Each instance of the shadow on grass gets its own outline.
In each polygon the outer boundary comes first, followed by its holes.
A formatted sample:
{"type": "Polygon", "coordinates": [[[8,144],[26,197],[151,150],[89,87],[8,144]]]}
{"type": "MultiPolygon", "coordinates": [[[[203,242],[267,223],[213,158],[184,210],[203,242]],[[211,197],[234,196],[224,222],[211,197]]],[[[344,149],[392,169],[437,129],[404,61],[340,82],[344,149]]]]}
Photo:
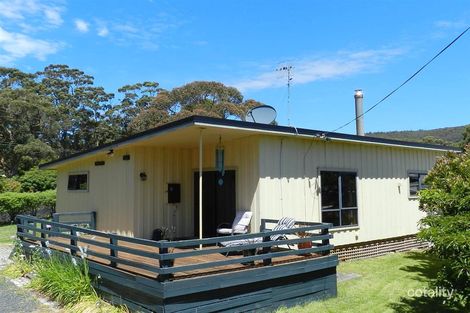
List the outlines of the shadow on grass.
{"type": "Polygon", "coordinates": [[[436,279],[437,271],[442,267],[442,262],[437,258],[431,255],[426,252],[420,251],[414,251],[406,253],[405,258],[409,259],[414,260],[416,265],[410,266],[404,266],[399,269],[402,271],[404,271],[417,274],[416,280],[426,282],[432,282],[436,279]]]}
{"type": "MultiPolygon", "coordinates": [[[[388,304],[390,308],[399,313],[419,313],[438,312],[443,313],[452,312],[463,312],[463,308],[458,306],[452,306],[444,302],[444,298],[425,296],[405,297],[401,297],[399,301],[394,303],[388,304]]],[[[410,266],[404,266],[400,268],[400,270],[416,274],[415,280],[430,283],[425,289],[435,289],[431,287],[436,278],[438,271],[443,263],[435,257],[425,252],[409,252],[404,257],[414,260],[417,265],[410,266]]]]}
{"type": "Polygon", "coordinates": [[[451,313],[464,312],[462,307],[452,306],[444,303],[444,299],[435,297],[421,296],[422,297],[405,298],[401,298],[399,302],[389,304],[389,307],[393,309],[395,312],[402,313],[427,313],[432,312],[447,313],[451,313]]]}

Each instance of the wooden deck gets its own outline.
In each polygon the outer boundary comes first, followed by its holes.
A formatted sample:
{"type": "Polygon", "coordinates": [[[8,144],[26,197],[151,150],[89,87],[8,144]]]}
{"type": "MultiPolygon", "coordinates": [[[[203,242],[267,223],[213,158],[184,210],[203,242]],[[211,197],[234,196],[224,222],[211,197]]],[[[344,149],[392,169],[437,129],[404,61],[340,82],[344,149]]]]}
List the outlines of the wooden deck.
{"type": "MultiPolygon", "coordinates": [[[[240,271],[256,267],[264,266],[262,260],[253,262],[253,264],[241,264],[243,261],[243,251],[228,254],[216,253],[180,258],[174,260],[174,266],[181,266],[194,264],[211,263],[217,261],[234,260],[239,259],[240,263],[200,269],[178,272],[173,275],[172,279],[181,279],[207,275],[211,275],[235,271],[240,271]]],[[[160,261],[156,259],[124,252],[118,252],[119,257],[127,260],[147,265],[160,267],[160,261]]],[[[300,251],[298,255],[290,255],[277,258],[272,263],[273,266],[286,263],[300,261],[311,258],[320,257],[320,255],[315,253],[310,253],[302,255],[300,251]]],[[[154,279],[158,278],[157,274],[139,267],[121,264],[117,264],[115,268],[135,274],[154,279]]],[[[82,242],[78,240],[77,245],[87,251],[93,251],[104,254],[109,254],[109,249],[99,246],[82,242]]],[[[159,248],[125,242],[121,245],[128,248],[135,249],[157,254],[159,248]]],[[[111,261],[106,259],[90,255],[86,255],[87,259],[105,265],[111,266],[111,261]]],[[[173,253],[177,253],[195,251],[199,250],[199,246],[190,248],[174,248],[173,253]]],[[[94,238],[90,235],[80,235],[79,238],[88,239],[103,243],[107,242],[105,238],[94,238]]],[[[50,237],[50,242],[60,242],[68,245],[68,240],[61,237],[50,237]]],[[[64,247],[52,244],[48,244],[49,248],[64,252],[68,250],[64,247]]],[[[203,250],[207,251],[219,248],[214,246],[204,246],[203,250]]],[[[83,253],[79,250],[76,255],[80,257],[83,253]]],[[[281,248],[276,248],[280,251],[285,250],[281,248]]],[[[33,243],[38,243],[31,241],[33,243]]]]}
{"type": "Polygon", "coordinates": [[[278,221],[263,219],[262,232],[242,235],[177,241],[154,241],[117,235],[27,216],[17,216],[17,234],[26,253],[40,248],[45,258],[53,251],[60,255],[68,255],[79,260],[86,257],[89,261],[89,273],[95,277],[95,287],[106,298],[113,303],[126,305],[131,311],[146,312],[233,312],[273,311],[280,306],[291,306],[304,302],[336,295],[336,267],[339,259],[328,252],[334,247],[329,244],[331,224],[298,222],[295,228],[276,231],[269,230],[265,224],[278,221]],[[274,241],[269,240],[274,235],[292,235],[301,233],[309,235],[301,238],[293,236],[274,241]],[[222,242],[242,240],[243,246],[221,247],[222,242]],[[300,243],[312,243],[301,249],[283,249],[284,246],[295,247],[300,243]]]}

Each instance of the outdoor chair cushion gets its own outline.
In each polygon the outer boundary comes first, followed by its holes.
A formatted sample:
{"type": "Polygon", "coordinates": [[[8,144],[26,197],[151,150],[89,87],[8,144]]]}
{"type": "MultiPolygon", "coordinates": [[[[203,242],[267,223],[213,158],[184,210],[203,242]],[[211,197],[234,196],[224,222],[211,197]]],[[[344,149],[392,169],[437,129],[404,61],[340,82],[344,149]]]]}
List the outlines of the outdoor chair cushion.
{"type": "MultiPolygon", "coordinates": [[[[293,228],[295,224],[295,219],[294,219],[290,217],[282,217],[274,227],[271,231],[275,231],[289,229],[293,228]]],[[[276,235],[271,235],[270,238],[271,241],[275,241],[286,237],[285,236],[284,234],[274,234],[276,235]]]]}
{"type": "Polygon", "coordinates": [[[236,215],[230,229],[230,225],[226,223],[219,225],[217,229],[217,233],[221,235],[242,234],[244,234],[248,232],[248,228],[250,224],[252,216],[252,212],[248,211],[239,211],[236,215]]]}

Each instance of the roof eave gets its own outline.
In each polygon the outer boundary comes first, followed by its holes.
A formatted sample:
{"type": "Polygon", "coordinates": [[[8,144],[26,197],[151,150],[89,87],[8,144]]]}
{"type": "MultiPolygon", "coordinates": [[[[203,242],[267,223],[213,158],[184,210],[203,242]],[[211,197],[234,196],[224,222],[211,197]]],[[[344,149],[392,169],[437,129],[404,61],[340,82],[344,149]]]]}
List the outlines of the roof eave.
{"type": "Polygon", "coordinates": [[[199,116],[191,116],[186,118],[165,124],[149,130],[127,137],[106,144],[46,163],[40,165],[39,169],[53,169],[59,166],[86,156],[90,156],[97,153],[104,152],[111,149],[115,149],[158,135],[193,125],[212,127],[217,127],[250,130],[254,132],[268,134],[275,134],[287,136],[310,138],[316,138],[320,140],[328,139],[334,141],[380,145],[408,148],[432,150],[437,151],[446,151],[461,152],[461,149],[454,147],[387,139],[375,137],[361,136],[339,133],[332,133],[316,130],[266,124],[261,124],[242,121],[199,116]]]}

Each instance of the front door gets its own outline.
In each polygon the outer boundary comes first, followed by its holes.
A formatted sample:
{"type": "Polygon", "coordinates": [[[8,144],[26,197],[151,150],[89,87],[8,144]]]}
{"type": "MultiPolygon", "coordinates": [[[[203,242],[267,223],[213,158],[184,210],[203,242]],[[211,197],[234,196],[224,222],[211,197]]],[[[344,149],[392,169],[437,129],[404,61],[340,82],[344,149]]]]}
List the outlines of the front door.
{"type": "MultiPolygon", "coordinates": [[[[203,208],[203,237],[212,237],[216,236],[216,230],[218,225],[222,223],[232,223],[236,213],[235,204],[236,199],[235,188],[235,170],[227,170],[222,177],[218,171],[203,171],[203,186],[202,190],[203,208]]],[[[199,172],[194,172],[194,222],[195,236],[199,237],[199,172]]]]}

